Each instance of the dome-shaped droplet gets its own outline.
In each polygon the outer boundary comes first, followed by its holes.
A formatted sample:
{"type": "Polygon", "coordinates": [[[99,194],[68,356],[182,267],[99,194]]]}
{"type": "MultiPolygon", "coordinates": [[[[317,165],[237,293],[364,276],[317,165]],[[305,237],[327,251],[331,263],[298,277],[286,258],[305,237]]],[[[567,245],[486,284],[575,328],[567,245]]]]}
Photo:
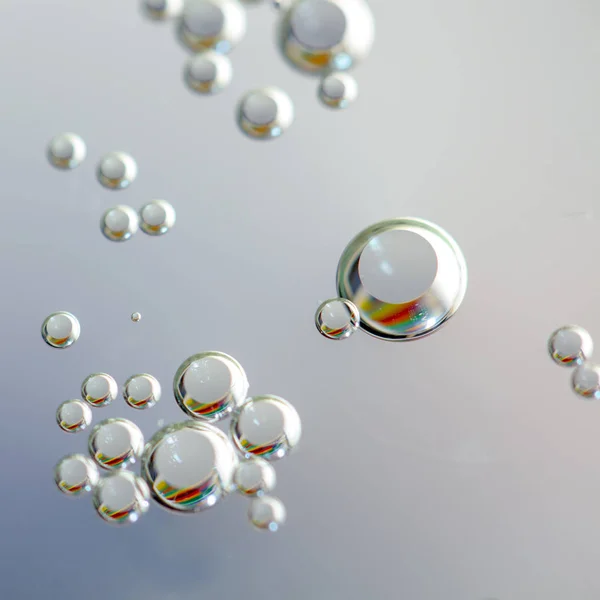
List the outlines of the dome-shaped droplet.
{"type": "Polygon", "coordinates": [[[50,141],[47,152],[48,158],[51,164],[56,167],[62,169],[73,169],[79,166],[85,160],[86,154],[86,147],[85,143],[81,137],[73,133],[63,133],[56,136],[50,141]]]}
{"type": "Polygon", "coordinates": [[[233,71],[231,61],[228,56],[222,54],[212,50],[206,50],[189,58],[185,65],[184,76],[186,82],[190,89],[196,92],[204,94],[214,94],[221,91],[229,85],[232,79],[233,71]]]}
{"type": "Polygon", "coordinates": [[[131,207],[124,205],[118,205],[107,210],[104,214],[100,223],[102,232],[107,239],[120,242],[129,240],[138,230],[139,226],[139,221],[138,214],[131,207]]]}
{"type": "Polygon", "coordinates": [[[588,332],[580,326],[574,325],[566,325],[554,331],[551,335],[548,342],[548,350],[551,357],[558,365],[569,367],[574,367],[582,364],[591,358],[593,350],[593,343],[592,338],[588,332]]]}
{"type": "Polygon", "coordinates": [[[89,406],[80,400],[75,399],[65,401],[58,407],[56,417],[59,427],[64,431],[71,433],[75,433],[83,430],[90,426],[92,419],[92,412],[89,406]]]}
{"type": "Polygon", "coordinates": [[[275,488],[276,482],[276,475],[274,467],[269,463],[263,459],[257,457],[253,457],[241,461],[236,470],[234,479],[236,486],[238,492],[246,496],[260,496],[270,492],[275,488]]]}
{"type": "Polygon", "coordinates": [[[97,464],[104,469],[109,470],[123,469],[136,462],[141,455],[144,445],[143,435],[138,427],[131,421],[120,418],[110,418],[101,422],[93,428],[90,434],[88,446],[90,454],[97,464]]]}
{"type": "Polygon", "coordinates": [[[98,164],[97,175],[99,182],[105,187],[114,190],[125,189],[136,179],[138,170],[137,165],[133,157],[126,153],[117,151],[118,152],[111,152],[105,155],[98,164]]]}
{"type": "Polygon", "coordinates": [[[231,425],[231,435],[234,442],[240,451],[247,456],[253,455],[258,456],[270,461],[282,458],[297,446],[301,436],[301,423],[299,415],[293,406],[287,401],[279,397],[270,395],[250,397],[234,414],[231,425]]]}
{"type": "Polygon", "coordinates": [[[293,104],[289,96],[283,91],[274,87],[266,87],[261,89],[253,90],[244,95],[238,105],[238,123],[242,131],[251,138],[264,140],[279,137],[290,127],[294,119],[294,111],[293,104]]]}
{"type": "Polygon", "coordinates": [[[339,72],[327,74],[321,81],[318,90],[318,96],[322,103],[331,108],[340,109],[346,108],[355,101],[358,95],[358,86],[356,81],[353,76],[347,73],[339,72]]]}
{"type": "Polygon", "coordinates": [[[95,373],[90,375],[83,381],[81,391],[82,398],[93,407],[105,406],[111,403],[117,397],[118,391],[118,387],[116,382],[113,377],[105,373],[95,373]]]}
{"type": "Polygon", "coordinates": [[[588,400],[596,400],[600,399],[600,365],[589,363],[584,363],[575,369],[572,376],[572,388],[578,395],[588,400]]]}
{"type": "Polygon", "coordinates": [[[337,298],[324,301],[318,308],[315,315],[315,322],[317,329],[325,338],[336,340],[345,339],[352,335],[359,328],[360,322],[360,315],[358,309],[353,303],[345,299],[337,298]]]}
{"type": "Polygon", "coordinates": [[[75,496],[91,491],[95,487],[99,480],[99,474],[96,465],[87,457],[81,454],[72,454],[61,459],[57,464],[54,471],[55,482],[60,491],[68,495],[75,496]]]}
{"type": "Polygon", "coordinates": [[[69,312],[60,311],[51,314],[44,320],[41,330],[41,334],[44,341],[53,348],[61,349],[68,348],[77,341],[80,335],[80,325],[78,319],[69,312]]]}
{"type": "Polygon", "coordinates": [[[167,20],[178,16],[183,12],[184,0],[142,0],[141,5],[143,12],[150,18],[156,20],[167,20]]]}
{"type": "Polygon", "coordinates": [[[279,499],[269,496],[263,496],[254,499],[249,507],[248,516],[251,523],[258,529],[273,532],[277,531],[285,522],[286,518],[286,512],[285,507],[279,499]]]}
{"type": "Polygon", "coordinates": [[[157,236],[165,234],[174,226],[176,219],[176,214],[174,209],[171,204],[163,200],[153,200],[142,207],[139,212],[140,226],[143,232],[153,236],[157,236]]]}
{"type": "Polygon", "coordinates": [[[131,321],[136,323],[140,321],[142,317],[141,313],[137,312],[135,312],[131,314],[131,321]]]}
{"type": "Polygon", "coordinates": [[[137,374],[129,378],[125,383],[123,393],[124,398],[127,404],[133,408],[138,409],[145,409],[150,408],[156,404],[160,399],[161,395],[161,387],[157,379],[149,374],[137,374]]]}
{"type": "Polygon", "coordinates": [[[150,494],[147,484],[139,477],[128,471],[121,471],[109,475],[102,479],[94,490],[93,497],[94,506],[99,516],[108,522],[119,525],[127,524],[136,522],[142,515],[148,511],[150,494]]]}

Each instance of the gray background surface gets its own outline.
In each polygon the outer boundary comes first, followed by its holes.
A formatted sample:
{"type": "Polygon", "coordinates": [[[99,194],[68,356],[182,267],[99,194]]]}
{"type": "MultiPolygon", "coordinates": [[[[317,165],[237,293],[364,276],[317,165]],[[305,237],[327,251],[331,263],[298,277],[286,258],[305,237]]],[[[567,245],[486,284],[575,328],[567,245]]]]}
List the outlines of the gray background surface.
{"type": "MultiPolygon", "coordinates": [[[[0,598],[183,600],[215,597],[257,600],[357,599],[464,600],[597,599],[600,595],[600,407],[577,399],[569,390],[569,371],[553,366],[544,348],[550,331],[567,322],[579,323],[600,340],[598,257],[600,4],[593,0],[372,2],[378,33],[371,57],[357,71],[361,97],[349,111],[335,114],[316,103],[314,81],[290,71],[273,47],[274,12],[269,5],[249,8],[249,33],[232,55],[235,71],[232,86],[214,99],[194,96],[182,84],[183,49],[175,42],[172,27],[145,21],[134,0],[2,0],[0,30],[3,202],[0,262],[3,305],[1,453],[4,458],[0,522],[0,598]],[[134,372],[147,371],[158,377],[167,393],[156,408],[134,417],[148,437],[159,421],[182,419],[168,388],[177,367],[190,354],[213,349],[233,354],[246,368],[253,394],[274,393],[292,400],[303,418],[302,449],[278,465],[278,494],[288,508],[288,523],[277,536],[257,533],[246,522],[246,501],[236,497],[197,517],[177,517],[156,508],[132,528],[117,529],[100,522],[88,501],[64,498],[54,487],[51,470],[60,456],[85,449],[85,436],[65,436],[53,422],[57,404],[78,394],[82,379],[92,371],[108,371],[121,383],[134,372]],[[460,311],[440,333],[415,343],[389,344],[358,334],[343,343],[328,342],[314,331],[313,314],[320,301],[334,295],[336,262],[350,237],[374,221],[397,216],[422,216],[446,228],[464,249],[471,283],[460,311]],[[252,143],[237,131],[233,116],[235,102],[246,89],[266,84],[280,85],[294,98],[297,122],[279,141],[252,143]],[[179,218],[174,231],[160,239],[139,234],[127,244],[110,243],[99,233],[99,215],[113,203],[139,205],[161,196],[174,204],[179,218]],[[109,150],[131,151],[141,169],[136,183],[127,191],[108,192],[94,180],[97,158],[109,150]],[[72,173],[51,169],[44,154],[48,139],[61,131],[77,131],[88,144],[88,160],[72,173]],[[55,309],[77,314],[83,330],[78,344],[66,351],[53,351],[40,341],[40,322],[55,309]],[[128,320],[134,310],[144,315],[137,325],[128,320]]],[[[123,402],[117,402],[101,416],[133,416],[123,402]]]]}

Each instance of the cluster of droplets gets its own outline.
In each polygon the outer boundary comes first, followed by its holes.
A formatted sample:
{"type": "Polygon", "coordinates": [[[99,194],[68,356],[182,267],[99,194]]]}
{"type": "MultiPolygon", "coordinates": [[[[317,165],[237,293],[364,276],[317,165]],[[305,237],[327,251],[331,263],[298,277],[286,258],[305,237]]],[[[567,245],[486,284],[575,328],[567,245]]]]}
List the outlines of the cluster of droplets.
{"type": "Polygon", "coordinates": [[[591,362],[593,347],[593,340],[588,331],[577,325],[566,325],[552,332],[548,341],[548,351],[550,356],[557,365],[574,368],[571,379],[571,387],[576,394],[587,400],[600,399],[600,365],[591,362]]]}

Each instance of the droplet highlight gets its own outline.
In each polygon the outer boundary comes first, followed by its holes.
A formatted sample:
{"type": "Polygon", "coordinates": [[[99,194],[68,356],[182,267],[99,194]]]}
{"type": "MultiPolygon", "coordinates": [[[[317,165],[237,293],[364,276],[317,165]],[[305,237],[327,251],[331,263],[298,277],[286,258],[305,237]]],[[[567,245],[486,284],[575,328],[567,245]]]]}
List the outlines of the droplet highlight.
{"type": "Polygon", "coordinates": [[[124,398],[126,403],[131,407],[139,410],[151,408],[161,399],[161,388],[160,384],[156,378],[149,374],[140,374],[134,375],[125,382],[123,393],[124,398]]]}
{"type": "Polygon", "coordinates": [[[244,496],[260,496],[270,492],[275,488],[276,482],[276,473],[274,467],[269,463],[263,459],[256,457],[240,461],[235,473],[234,480],[236,485],[237,491],[244,496]]]}
{"type": "Polygon", "coordinates": [[[92,412],[89,406],[84,403],[79,399],[65,401],[58,407],[56,415],[57,423],[62,430],[69,433],[75,433],[84,430],[90,426],[92,422],[92,412]]]}
{"type": "Polygon", "coordinates": [[[131,421],[120,418],[110,418],[101,422],[93,428],[90,434],[88,446],[90,454],[99,467],[109,470],[123,469],[136,462],[142,453],[144,445],[143,435],[138,427],[131,421]]]}
{"type": "Polygon", "coordinates": [[[116,382],[113,377],[105,373],[95,373],[86,377],[82,384],[81,393],[82,399],[92,406],[97,407],[106,406],[112,402],[117,396],[118,392],[118,387],[116,382]]]}
{"type": "Polygon", "coordinates": [[[118,205],[107,210],[104,214],[101,220],[101,231],[106,238],[112,241],[122,242],[128,240],[138,231],[139,225],[139,220],[138,215],[134,209],[125,205],[118,205]]]}
{"type": "Polygon", "coordinates": [[[257,529],[265,531],[275,532],[286,522],[286,510],[284,505],[279,499],[269,496],[262,496],[253,500],[249,508],[248,516],[250,521],[257,529]]]}
{"type": "Polygon", "coordinates": [[[131,155],[118,151],[106,154],[99,163],[97,169],[97,176],[100,183],[105,187],[112,190],[120,190],[129,187],[137,177],[138,169],[137,164],[131,155]]]}
{"type": "Polygon", "coordinates": [[[231,61],[228,56],[224,55],[212,50],[207,50],[190,57],[186,63],[184,71],[184,79],[188,86],[192,91],[204,94],[215,94],[226,88],[232,80],[233,72],[231,61]]]}
{"type": "Polygon", "coordinates": [[[591,335],[584,329],[577,325],[566,325],[554,331],[550,336],[548,343],[548,352],[553,361],[559,365],[567,367],[575,367],[582,364],[591,358],[593,350],[593,341],[591,335]]]}
{"type": "Polygon", "coordinates": [[[325,76],[321,81],[318,90],[318,96],[321,102],[329,108],[340,109],[346,108],[355,101],[358,96],[358,85],[354,77],[347,73],[341,72],[339,73],[331,73],[325,76]]]}
{"type": "Polygon", "coordinates": [[[139,477],[128,471],[121,471],[109,475],[101,480],[94,490],[93,497],[93,503],[97,513],[104,520],[113,524],[120,525],[130,524],[138,521],[140,517],[148,511],[150,504],[149,500],[150,494],[147,484],[139,477]]]}
{"type": "Polygon", "coordinates": [[[273,139],[282,135],[292,124],[294,120],[294,110],[291,98],[283,91],[274,87],[267,87],[251,91],[244,95],[238,105],[238,123],[241,129],[248,137],[259,140],[273,139]]]}
{"type": "Polygon", "coordinates": [[[87,457],[81,454],[72,454],[61,459],[57,464],[54,471],[55,482],[59,490],[67,495],[74,496],[78,496],[92,490],[97,484],[99,480],[99,473],[95,464],[87,457]]]}
{"type": "Polygon", "coordinates": [[[80,325],[78,319],[70,313],[65,311],[61,311],[50,314],[44,321],[41,330],[41,334],[44,341],[53,348],[62,349],[68,348],[78,340],[80,335],[80,325]]]}
{"type": "Polygon", "coordinates": [[[83,139],[75,133],[63,133],[56,136],[50,141],[47,151],[47,155],[50,162],[53,166],[60,169],[69,170],[76,168],[85,160],[87,152],[86,145],[83,139]]]}
{"type": "Polygon", "coordinates": [[[358,330],[360,323],[360,314],[357,307],[353,303],[348,300],[340,298],[326,300],[318,308],[315,315],[315,323],[318,331],[325,337],[329,339],[336,340],[346,339],[358,330]]]}
{"type": "Polygon", "coordinates": [[[139,212],[139,220],[142,231],[147,234],[153,236],[159,236],[165,234],[174,226],[176,219],[176,214],[174,209],[171,204],[164,200],[153,200],[142,207],[139,212]]]}

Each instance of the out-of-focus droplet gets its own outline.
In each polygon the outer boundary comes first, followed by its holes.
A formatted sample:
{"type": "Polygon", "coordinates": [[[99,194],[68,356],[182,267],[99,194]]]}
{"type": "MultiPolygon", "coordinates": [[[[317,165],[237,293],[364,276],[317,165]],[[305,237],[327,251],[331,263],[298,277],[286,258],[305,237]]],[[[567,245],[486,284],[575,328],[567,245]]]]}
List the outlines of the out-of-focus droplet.
{"type": "Polygon", "coordinates": [[[61,311],[50,314],[44,321],[41,330],[41,334],[44,341],[50,346],[54,348],[61,349],[68,348],[77,341],[80,335],[80,325],[78,319],[69,312],[61,311]]]}
{"type": "Polygon", "coordinates": [[[183,12],[184,0],[142,0],[141,4],[143,12],[150,18],[154,20],[165,20],[177,17],[183,12]]]}
{"type": "Polygon", "coordinates": [[[139,226],[139,220],[138,215],[134,209],[125,205],[118,205],[107,210],[104,214],[100,223],[102,232],[107,239],[120,242],[129,240],[138,230],[139,226]]]}
{"type": "Polygon", "coordinates": [[[121,471],[109,475],[101,480],[94,490],[93,497],[94,506],[99,516],[108,522],[119,525],[127,524],[136,522],[149,508],[150,493],[147,484],[139,477],[128,471],[121,471]]]}
{"type": "Polygon", "coordinates": [[[234,476],[238,461],[234,447],[224,433],[210,424],[192,421],[185,422],[168,426],[157,432],[146,445],[142,458],[142,475],[148,484],[156,501],[165,507],[178,512],[197,512],[210,508],[235,489],[234,476]]]}
{"type": "Polygon", "coordinates": [[[87,150],[85,143],[81,137],[73,133],[63,133],[56,136],[50,141],[47,152],[48,158],[51,164],[58,168],[67,170],[77,168],[85,159],[87,150]]]}
{"type": "Polygon", "coordinates": [[[131,314],[131,321],[136,323],[140,321],[142,317],[141,313],[137,312],[135,312],[131,314]]]}
{"type": "Polygon", "coordinates": [[[185,5],[179,31],[181,39],[186,46],[196,52],[208,49],[213,49],[221,53],[228,53],[241,41],[246,32],[246,15],[245,10],[238,0],[188,0],[185,5]]]}
{"type": "Polygon", "coordinates": [[[87,457],[81,454],[72,454],[61,459],[57,464],[54,471],[55,482],[60,491],[68,495],[75,496],[91,491],[97,485],[99,478],[99,474],[96,465],[87,457]]]}
{"type": "Polygon", "coordinates": [[[138,167],[133,157],[126,153],[117,151],[106,154],[99,163],[97,169],[97,176],[100,183],[105,187],[109,189],[116,190],[125,189],[136,179],[138,171],[138,167]]]}
{"type": "Polygon", "coordinates": [[[108,405],[117,397],[118,391],[118,387],[116,382],[113,377],[105,373],[94,373],[85,378],[82,384],[81,393],[83,399],[89,404],[94,407],[99,407],[108,405]]]}
{"type": "Polygon", "coordinates": [[[273,532],[277,531],[285,522],[286,518],[286,512],[285,507],[279,499],[271,496],[263,496],[254,499],[249,508],[248,516],[251,523],[258,529],[273,532]]]}
{"type": "Polygon", "coordinates": [[[233,357],[223,353],[211,351],[192,355],[182,363],[175,374],[173,386],[175,398],[178,404],[187,415],[195,419],[213,422],[225,418],[245,400],[249,386],[246,375],[242,367],[233,357]]]}
{"type": "Polygon", "coordinates": [[[149,374],[137,374],[129,378],[125,383],[123,393],[124,398],[127,404],[133,408],[138,409],[145,409],[153,407],[160,399],[161,395],[161,387],[157,379],[149,374]]]}
{"type": "Polygon", "coordinates": [[[600,399],[600,365],[589,363],[585,363],[577,367],[573,373],[572,378],[572,387],[575,393],[587,400],[596,400],[600,399]]]}
{"type": "Polygon", "coordinates": [[[295,448],[300,440],[301,434],[301,420],[295,408],[287,401],[282,398],[271,395],[251,397],[234,413],[231,425],[231,436],[238,449],[247,457],[254,455],[270,461],[282,458],[295,448]]]}
{"type": "Polygon", "coordinates": [[[548,350],[551,357],[558,365],[569,367],[574,367],[582,364],[591,358],[593,350],[593,343],[591,335],[582,327],[575,325],[566,325],[554,331],[550,336],[548,343],[548,350]]]}
{"type": "Polygon", "coordinates": [[[93,428],[90,434],[88,446],[90,454],[97,464],[104,469],[109,470],[123,469],[136,462],[141,455],[144,445],[143,435],[138,427],[131,421],[120,418],[110,418],[101,422],[93,428]]]}
{"type": "Polygon", "coordinates": [[[163,200],[153,200],[142,207],[139,212],[140,226],[143,232],[153,236],[157,236],[165,234],[174,226],[176,219],[176,214],[174,209],[171,204],[163,200]]]}
{"type": "Polygon", "coordinates": [[[64,431],[71,433],[76,433],[85,429],[92,423],[92,412],[89,406],[84,403],[79,399],[65,401],[58,407],[56,417],[59,427],[64,431]]]}
{"type": "Polygon", "coordinates": [[[267,87],[251,91],[244,95],[238,105],[238,123],[242,131],[251,138],[263,140],[279,137],[290,127],[294,119],[294,108],[291,98],[283,91],[274,87],[267,87]]]}
{"type": "Polygon", "coordinates": [[[207,50],[190,57],[186,63],[184,71],[184,78],[189,88],[196,92],[204,94],[214,94],[221,91],[229,85],[232,79],[233,71],[231,61],[228,56],[212,50],[207,50]]]}
{"type": "Polygon", "coordinates": [[[360,322],[360,314],[357,308],[353,303],[345,299],[337,298],[324,301],[318,308],[315,315],[315,322],[317,329],[325,338],[336,340],[345,339],[352,335],[359,328],[360,322]]]}
{"type": "Polygon", "coordinates": [[[340,71],[350,69],[368,56],[373,43],[375,29],[373,15],[366,0],[296,0],[283,7],[284,10],[278,32],[279,46],[284,57],[296,68],[306,73],[320,74],[332,70],[340,71]]]}
{"type": "Polygon", "coordinates": [[[260,496],[270,492],[275,488],[276,482],[276,475],[274,467],[269,463],[263,459],[255,457],[241,461],[236,470],[234,479],[238,492],[246,496],[260,496]]]}
{"type": "Polygon", "coordinates": [[[358,95],[358,84],[352,75],[342,72],[336,72],[326,75],[321,81],[318,90],[318,96],[322,103],[331,108],[340,109],[346,108],[355,101],[358,95]]]}

